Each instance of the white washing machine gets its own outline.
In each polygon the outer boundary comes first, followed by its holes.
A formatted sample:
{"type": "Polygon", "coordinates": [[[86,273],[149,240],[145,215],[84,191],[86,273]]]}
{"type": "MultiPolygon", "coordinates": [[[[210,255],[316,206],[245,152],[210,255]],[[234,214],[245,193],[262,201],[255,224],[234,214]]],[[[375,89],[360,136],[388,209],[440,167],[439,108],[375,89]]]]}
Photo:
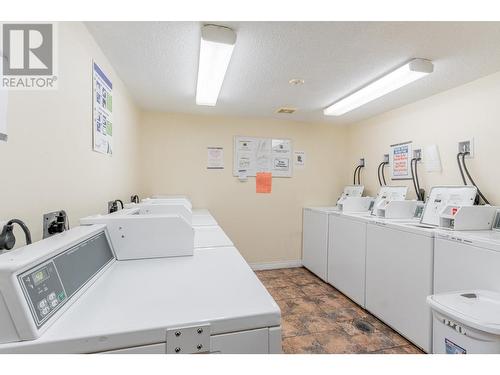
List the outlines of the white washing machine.
{"type": "Polygon", "coordinates": [[[451,204],[464,205],[472,205],[476,194],[476,188],[462,186],[458,187],[436,187],[432,188],[428,199],[419,222],[414,221],[374,222],[367,227],[366,284],[366,309],[425,351],[431,353],[432,343],[432,321],[431,312],[426,303],[426,297],[433,293],[434,238],[439,221],[441,210],[451,204]]]}
{"type": "Polygon", "coordinates": [[[280,309],[237,250],[231,247],[195,250],[193,256],[117,261],[104,224],[78,227],[31,245],[0,255],[0,353],[238,353],[281,353],[280,309]]]}
{"type": "Polygon", "coordinates": [[[359,209],[365,206],[367,211],[368,207],[367,202],[368,197],[361,198],[364,188],[362,185],[350,185],[345,187],[341,196],[337,201],[336,206],[322,207],[306,207],[303,211],[303,231],[302,254],[302,265],[326,282],[328,278],[327,274],[328,270],[328,241],[329,223],[331,219],[331,215],[335,215],[339,213],[344,205],[348,206],[346,210],[359,209]]]}
{"type": "Polygon", "coordinates": [[[482,289],[500,292],[500,226],[497,219],[493,230],[452,232],[442,230],[438,231],[435,242],[434,265],[434,294],[470,289],[482,289]]]}
{"type": "MultiPolygon", "coordinates": [[[[361,306],[365,308],[365,278],[366,256],[366,235],[367,223],[377,218],[371,212],[357,213],[344,213],[337,215],[332,215],[329,222],[328,249],[328,266],[327,270],[328,278],[328,282],[343,293],[361,306]]],[[[382,186],[372,206],[375,208],[379,206],[381,202],[395,200],[404,200],[408,187],[382,186]]]]}
{"type": "Polygon", "coordinates": [[[333,215],[338,215],[340,211],[335,207],[308,207],[303,209],[303,233],[302,256],[302,265],[326,282],[328,269],[328,259],[329,223],[333,215]]]}

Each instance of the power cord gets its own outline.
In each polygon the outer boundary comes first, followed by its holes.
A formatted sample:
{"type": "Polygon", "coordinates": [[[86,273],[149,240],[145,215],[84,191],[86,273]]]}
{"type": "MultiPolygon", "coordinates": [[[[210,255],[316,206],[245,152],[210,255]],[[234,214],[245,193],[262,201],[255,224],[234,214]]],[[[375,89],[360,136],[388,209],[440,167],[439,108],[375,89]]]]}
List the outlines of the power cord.
{"type": "Polygon", "coordinates": [[[15,246],[16,240],[15,236],[13,232],[13,224],[18,224],[23,231],[25,235],[26,245],[30,245],[32,243],[31,234],[29,229],[24,222],[18,219],[11,219],[4,226],[0,235],[0,250],[11,250],[15,246]]]}
{"type": "Polygon", "coordinates": [[[484,202],[484,203],[489,205],[490,203],[483,194],[480,190],[476,183],[474,181],[472,177],[469,172],[465,162],[465,157],[471,153],[469,152],[463,152],[465,153],[461,153],[461,159],[463,167],[463,169],[465,172],[468,178],[472,184],[474,186],[477,188],[477,192],[484,202]]]}

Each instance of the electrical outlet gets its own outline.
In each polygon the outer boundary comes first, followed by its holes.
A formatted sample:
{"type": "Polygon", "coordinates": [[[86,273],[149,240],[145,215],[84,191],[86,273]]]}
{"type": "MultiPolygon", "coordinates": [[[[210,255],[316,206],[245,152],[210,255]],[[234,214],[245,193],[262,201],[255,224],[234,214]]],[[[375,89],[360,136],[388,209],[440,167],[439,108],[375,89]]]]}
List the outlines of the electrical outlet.
{"type": "Polygon", "coordinates": [[[58,233],[60,233],[66,229],[67,216],[65,210],[59,210],[61,211],[56,211],[44,214],[43,217],[43,237],[44,239],[52,236],[58,233]]]}
{"type": "Polygon", "coordinates": [[[383,160],[385,163],[389,163],[389,154],[384,154],[384,156],[383,160]]]}
{"type": "Polygon", "coordinates": [[[360,157],[358,166],[365,167],[365,159],[363,158],[361,158],[360,157]]]}
{"type": "Polygon", "coordinates": [[[472,158],[474,155],[474,145],[473,138],[471,138],[471,139],[458,142],[458,152],[461,153],[466,152],[470,153],[465,157],[469,158],[472,158]]]}
{"type": "Polygon", "coordinates": [[[413,158],[418,159],[422,159],[422,150],[420,149],[414,149],[413,152],[413,158]]]}

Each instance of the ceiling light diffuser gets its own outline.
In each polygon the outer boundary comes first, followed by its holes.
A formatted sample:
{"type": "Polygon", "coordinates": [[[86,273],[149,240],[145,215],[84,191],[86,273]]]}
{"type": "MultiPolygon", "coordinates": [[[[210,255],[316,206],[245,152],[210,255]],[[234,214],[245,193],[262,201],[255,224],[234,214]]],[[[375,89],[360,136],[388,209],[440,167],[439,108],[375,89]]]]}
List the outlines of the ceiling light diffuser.
{"type": "Polygon", "coordinates": [[[400,88],[433,72],[433,65],[431,61],[424,59],[413,59],[411,61],[350,95],[334,103],[323,111],[324,115],[329,116],[339,116],[400,88]]]}
{"type": "Polygon", "coordinates": [[[204,25],[201,31],[201,38],[196,98],[196,105],[215,106],[221,89],[228,66],[232,55],[236,40],[236,34],[232,29],[225,27],[214,25],[204,25]]]}

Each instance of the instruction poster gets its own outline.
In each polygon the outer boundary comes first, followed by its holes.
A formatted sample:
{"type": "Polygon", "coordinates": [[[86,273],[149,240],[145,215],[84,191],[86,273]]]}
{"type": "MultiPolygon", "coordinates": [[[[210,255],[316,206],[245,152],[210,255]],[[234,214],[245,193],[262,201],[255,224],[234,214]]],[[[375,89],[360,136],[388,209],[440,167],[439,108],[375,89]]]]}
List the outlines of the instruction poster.
{"type": "Polygon", "coordinates": [[[255,176],[259,172],[270,172],[273,177],[292,177],[293,152],[291,140],[287,139],[258,138],[254,137],[242,137],[238,136],[234,138],[234,155],[233,176],[240,176],[243,170],[247,176],[255,176]]]}
{"type": "Polygon", "coordinates": [[[403,143],[395,144],[390,146],[389,162],[391,167],[391,178],[394,180],[404,180],[412,178],[411,164],[412,152],[412,142],[407,142],[403,143]]]}
{"type": "Polygon", "coordinates": [[[112,82],[95,62],[93,62],[93,150],[105,154],[112,155],[113,151],[113,145],[112,138],[113,134],[112,123],[112,82]]]}
{"type": "Polygon", "coordinates": [[[207,169],[224,169],[224,161],[223,148],[221,147],[207,147],[207,153],[208,151],[207,160],[207,169]]]}

